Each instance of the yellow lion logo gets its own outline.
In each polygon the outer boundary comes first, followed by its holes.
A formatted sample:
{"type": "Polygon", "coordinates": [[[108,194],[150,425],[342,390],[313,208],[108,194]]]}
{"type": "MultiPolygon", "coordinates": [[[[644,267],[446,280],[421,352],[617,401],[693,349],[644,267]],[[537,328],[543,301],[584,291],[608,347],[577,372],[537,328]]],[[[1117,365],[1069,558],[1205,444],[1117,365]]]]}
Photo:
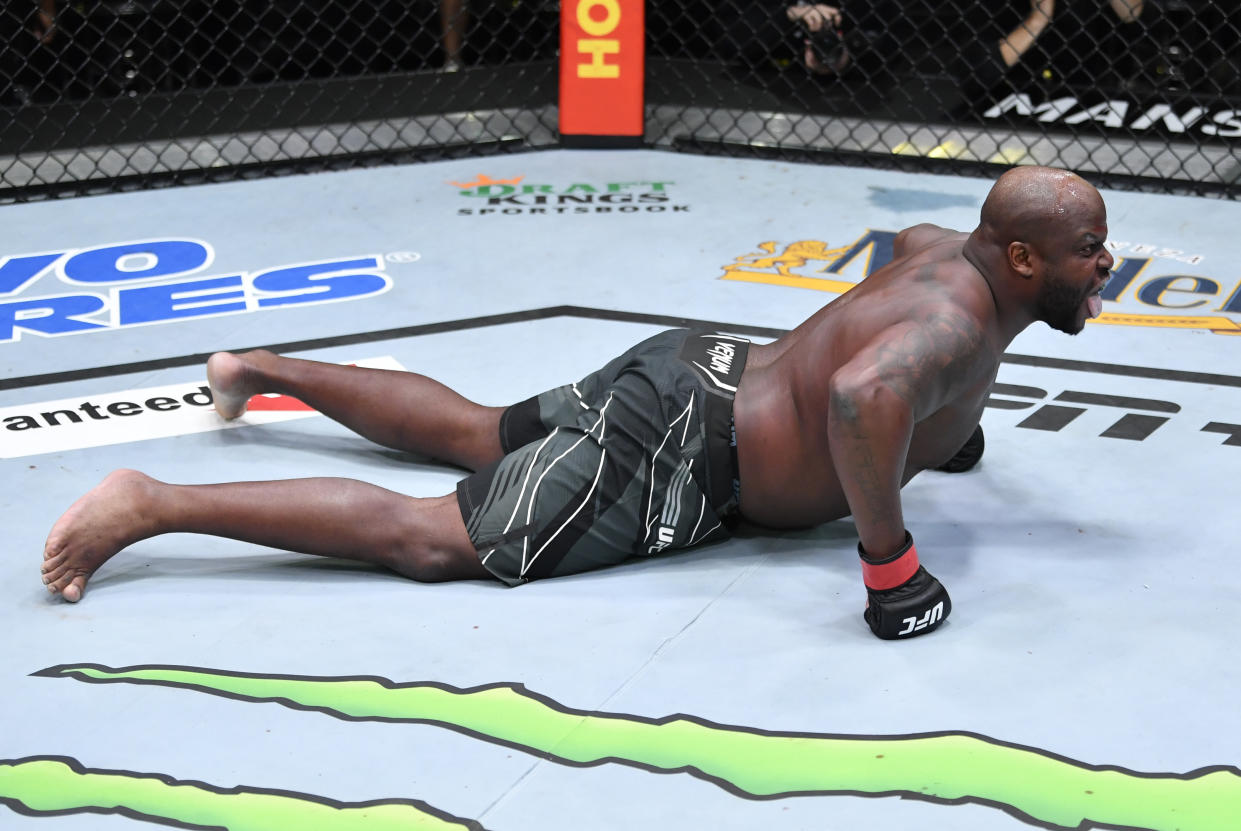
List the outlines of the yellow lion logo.
{"type": "Polygon", "coordinates": [[[761,251],[735,257],[735,263],[723,266],[724,272],[720,279],[779,285],[836,293],[843,293],[854,287],[853,283],[831,277],[805,276],[795,273],[795,269],[803,268],[810,261],[832,264],[847,251],[848,247],[829,248],[825,242],[817,240],[799,240],[789,243],[777,254],[778,243],[774,241],[761,242],[758,247],[761,251]]]}
{"type": "MultiPolygon", "coordinates": [[[[847,249],[843,248],[829,248],[825,242],[817,240],[799,240],[788,244],[781,253],[775,254],[778,243],[774,241],[761,242],[758,247],[762,253],[753,253],[739,256],[734,259],[738,264],[752,268],[767,270],[775,268],[777,274],[785,276],[794,276],[792,269],[801,268],[810,260],[833,262],[847,249]]],[[[725,266],[726,271],[734,269],[738,266],[725,266]]]]}

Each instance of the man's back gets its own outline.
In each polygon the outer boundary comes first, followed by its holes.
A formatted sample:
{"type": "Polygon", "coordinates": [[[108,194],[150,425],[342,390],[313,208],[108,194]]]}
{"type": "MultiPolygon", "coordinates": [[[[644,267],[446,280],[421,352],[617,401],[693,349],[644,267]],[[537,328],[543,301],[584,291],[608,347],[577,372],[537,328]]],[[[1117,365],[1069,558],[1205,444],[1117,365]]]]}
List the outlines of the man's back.
{"type": "Polygon", "coordinates": [[[962,383],[932,411],[919,415],[907,453],[902,485],[918,471],[941,464],[960,448],[977,424],[998,363],[1000,345],[992,329],[996,310],[986,280],[962,255],[967,234],[925,225],[907,229],[898,236],[895,259],[774,343],[752,348],[735,404],[742,514],[751,521],[774,527],[807,526],[847,516],[851,512],[834,463],[828,428],[834,375],[866,350],[879,348],[877,354],[863,356],[882,371],[885,361],[917,374],[919,361],[926,361],[930,372],[938,354],[957,349],[964,332],[978,342],[970,348],[993,356],[993,360],[961,362],[962,383]]]}

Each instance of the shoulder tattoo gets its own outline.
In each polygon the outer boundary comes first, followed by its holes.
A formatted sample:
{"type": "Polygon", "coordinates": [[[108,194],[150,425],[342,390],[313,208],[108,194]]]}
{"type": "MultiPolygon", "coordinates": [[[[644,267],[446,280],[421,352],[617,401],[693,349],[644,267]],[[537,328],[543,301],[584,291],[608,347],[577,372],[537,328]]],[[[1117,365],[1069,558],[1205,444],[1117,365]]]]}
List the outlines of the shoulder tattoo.
{"type": "Polygon", "coordinates": [[[938,399],[972,380],[984,355],[984,336],[979,322],[964,313],[937,311],[880,345],[877,351],[876,371],[881,382],[912,406],[930,399],[938,399]]]}

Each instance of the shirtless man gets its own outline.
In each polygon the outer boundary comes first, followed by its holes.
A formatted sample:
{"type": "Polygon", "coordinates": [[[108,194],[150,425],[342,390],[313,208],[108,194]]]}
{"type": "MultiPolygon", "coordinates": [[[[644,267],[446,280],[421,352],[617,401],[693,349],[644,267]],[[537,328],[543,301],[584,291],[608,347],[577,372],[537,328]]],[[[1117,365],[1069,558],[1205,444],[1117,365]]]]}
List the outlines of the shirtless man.
{"type": "Polygon", "coordinates": [[[213,355],[206,368],[217,408],[224,418],[238,417],[252,394],[289,394],[381,445],[435,457],[474,471],[451,496],[415,499],[351,479],[312,479],[187,486],[165,484],[133,471],[116,471],[71,507],[50,531],[41,572],[50,591],[77,602],[91,573],[123,548],[155,535],[180,531],[218,535],[282,549],[377,563],[421,582],[495,577],[511,585],[540,577],[571,573],[720,538],[734,517],[774,529],[809,526],[853,515],[869,601],[864,616],[876,636],[907,637],[935,630],[952,608],[944,587],[921,566],[902,514],[900,488],[920,471],[942,466],[974,435],[1002,353],[1015,336],[1036,320],[1073,335],[1102,310],[1100,293],[1110,274],[1105,206],[1097,190],[1071,172],[1022,166],[1002,175],[983,203],[980,225],[969,235],[926,224],[899,232],[892,261],[771,345],[755,345],[736,337],[673,331],[654,336],[592,376],[508,408],[478,406],[425,376],[283,358],[264,351],[213,355]]]}

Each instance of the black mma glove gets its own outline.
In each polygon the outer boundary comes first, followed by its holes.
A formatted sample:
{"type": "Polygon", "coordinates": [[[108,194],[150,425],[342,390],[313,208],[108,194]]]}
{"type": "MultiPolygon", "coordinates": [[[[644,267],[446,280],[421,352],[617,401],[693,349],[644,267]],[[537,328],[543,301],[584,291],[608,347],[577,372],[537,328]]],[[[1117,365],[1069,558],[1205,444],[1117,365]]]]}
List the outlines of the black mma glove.
{"type": "Polygon", "coordinates": [[[985,438],[981,425],[978,425],[970,437],[962,447],[949,461],[940,466],[936,470],[949,473],[959,473],[968,471],[975,467],[983,454],[985,447],[985,438]]]}
{"type": "Polygon", "coordinates": [[[905,545],[895,554],[885,558],[875,559],[866,554],[860,543],[858,547],[868,598],[864,618],[875,635],[882,639],[901,639],[929,633],[942,624],[951,611],[951,601],[943,585],[920,565],[911,535],[907,532],[905,545]]]}

